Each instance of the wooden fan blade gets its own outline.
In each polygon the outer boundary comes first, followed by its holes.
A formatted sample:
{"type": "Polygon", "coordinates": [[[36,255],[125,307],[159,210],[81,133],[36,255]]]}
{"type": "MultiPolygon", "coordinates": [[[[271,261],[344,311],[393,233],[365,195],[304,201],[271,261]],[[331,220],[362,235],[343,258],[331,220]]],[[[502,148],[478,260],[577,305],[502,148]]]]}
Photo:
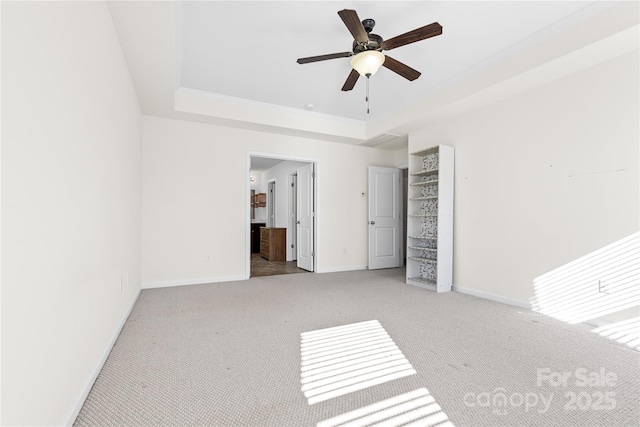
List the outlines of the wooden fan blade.
{"type": "Polygon", "coordinates": [[[349,91],[353,89],[360,75],[355,69],[352,69],[352,70],[344,84],[341,90],[344,91],[349,91]]]}
{"type": "Polygon", "coordinates": [[[419,41],[442,34],[442,27],[439,23],[435,22],[425,26],[403,34],[392,38],[383,42],[382,47],[383,50],[389,50],[412,43],[419,41]]]}
{"type": "Polygon", "coordinates": [[[383,66],[387,68],[405,78],[412,81],[418,78],[421,74],[420,72],[410,67],[405,64],[385,55],[385,60],[383,66]]]}
{"type": "Polygon", "coordinates": [[[299,58],[297,61],[298,64],[303,64],[320,61],[333,59],[340,58],[349,57],[354,54],[351,52],[343,52],[339,53],[329,54],[310,57],[303,58],[299,58]]]}
{"type": "Polygon", "coordinates": [[[349,56],[353,56],[353,52],[341,52],[339,53],[330,53],[326,55],[310,56],[306,58],[298,58],[297,63],[300,64],[307,64],[310,62],[326,61],[328,59],[344,58],[348,58],[349,56]]]}
{"type": "Polygon", "coordinates": [[[360,43],[367,43],[369,39],[368,35],[363,26],[355,10],[344,9],[338,12],[339,15],[350,32],[356,41],[360,43]]]}

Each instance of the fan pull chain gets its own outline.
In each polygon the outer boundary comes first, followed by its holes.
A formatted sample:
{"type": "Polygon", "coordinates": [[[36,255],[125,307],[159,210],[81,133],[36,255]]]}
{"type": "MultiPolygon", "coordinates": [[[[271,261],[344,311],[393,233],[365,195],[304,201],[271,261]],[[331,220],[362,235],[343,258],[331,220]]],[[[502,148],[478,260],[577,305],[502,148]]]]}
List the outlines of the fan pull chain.
{"type": "Polygon", "coordinates": [[[369,103],[369,75],[367,75],[366,84],[366,96],[365,100],[367,104],[367,114],[371,113],[370,112],[369,103]]]}

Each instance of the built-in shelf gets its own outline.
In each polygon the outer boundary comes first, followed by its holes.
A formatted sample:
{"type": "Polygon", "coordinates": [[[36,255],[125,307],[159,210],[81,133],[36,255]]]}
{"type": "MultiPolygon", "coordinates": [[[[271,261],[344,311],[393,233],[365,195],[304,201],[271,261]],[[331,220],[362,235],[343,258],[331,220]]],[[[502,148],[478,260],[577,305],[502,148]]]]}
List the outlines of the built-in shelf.
{"type": "Polygon", "coordinates": [[[422,262],[426,262],[436,264],[437,262],[438,261],[433,259],[421,257],[416,257],[410,256],[409,259],[410,259],[422,262]]]}
{"type": "Polygon", "coordinates": [[[422,284],[434,286],[435,287],[437,283],[433,280],[431,280],[421,277],[417,276],[419,277],[409,277],[407,280],[415,282],[422,284]]]}
{"type": "Polygon", "coordinates": [[[423,176],[427,175],[436,174],[438,173],[438,169],[424,169],[419,171],[411,173],[410,174],[410,175],[415,176],[423,176]]]}
{"type": "Polygon", "coordinates": [[[409,239],[413,239],[407,246],[406,283],[440,292],[451,291],[453,267],[453,180],[454,152],[453,147],[440,145],[411,153],[409,161],[409,184],[408,211],[407,232],[409,239]]]}
{"type": "Polygon", "coordinates": [[[437,252],[437,248],[431,248],[416,246],[409,246],[409,249],[425,251],[432,251],[437,252]]]}
{"type": "Polygon", "coordinates": [[[438,196],[424,196],[422,197],[416,197],[410,198],[410,200],[415,201],[433,200],[437,200],[438,198],[438,196]]]}
{"type": "Polygon", "coordinates": [[[417,182],[415,183],[411,183],[410,186],[419,186],[436,185],[438,182],[437,178],[433,180],[430,180],[417,182]]]}
{"type": "Polygon", "coordinates": [[[441,146],[434,146],[416,152],[412,152],[411,155],[414,156],[420,157],[424,157],[431,154],[437,154],[441,146]]]}

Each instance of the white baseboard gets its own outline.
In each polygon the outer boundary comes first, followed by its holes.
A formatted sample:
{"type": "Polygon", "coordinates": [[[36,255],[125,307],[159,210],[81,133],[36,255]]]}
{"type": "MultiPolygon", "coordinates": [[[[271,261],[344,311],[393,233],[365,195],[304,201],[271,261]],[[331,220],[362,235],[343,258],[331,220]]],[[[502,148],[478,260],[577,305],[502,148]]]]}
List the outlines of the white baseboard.
{"type": "MultiPolygon", "coordinates": [[[[513,299],[494,294],[476,290],[453,285],[452,289],[453,291],[478,297],[526,309],[532,310],[531,303],[513,299]]],[[[612,325],[612,322],[608,320],[600,318],[586,320],[586,321],[580,323],[593,327],[600,327],[612,325]]],[[[544,313],[539,313],[544,315],[544,313]]]]}
{"type": "Polygon", "coordinates": [[[235,275],[237,276],[216,277],[202,278],[184,279],[167,281],[157,282],[142,282],[142,289],[149,289],[169,287],[180,286],[187,286],[192,285],[214,283],[234,281],[246,280],[244,275],[235,275]]]}
{"type": "Polygon", "coordinates": [[[367,266],[365,265],[363,266],[354,266],[344,267],[334,268],[322,269],[318,269],[317,273],[328,273],[343,272],[354,271],[363,270],[367,270],[367,266]]]}
{"type": "Polygon", "coordinates": [[[137,292],[125,314],[121,320],[105,350],[91,376],[87,382],[81,394],[77,400],[75,405],[67,419],[66,426],[72,426],[93,386],[107,359],[114,345],[132,310],[140,294],[141,290],[140,288],[137,292]]]}
{"type": "Polygon", "coordinates": [[[457,286],[452,286],[452,291],[494,301],[505,304],[515,306],[526,309],[531,310],[531,306],[529,302],[522,301],[510,298],[495,294],[468,288],[457,286]]]}

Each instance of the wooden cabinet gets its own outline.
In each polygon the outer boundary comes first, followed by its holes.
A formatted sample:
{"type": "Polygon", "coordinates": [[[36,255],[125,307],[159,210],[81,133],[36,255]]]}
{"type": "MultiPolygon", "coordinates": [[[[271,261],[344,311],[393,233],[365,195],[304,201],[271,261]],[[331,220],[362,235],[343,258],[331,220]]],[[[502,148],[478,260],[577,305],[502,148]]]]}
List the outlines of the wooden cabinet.
{"type": "Polygon", "coordinates": [[[450,291],[452,287],[453,259],[453,207],[454,185],[454,148],[449,146],[441,145],[412,153],[410,159],[410,175],[407,230],[408,236],[406,278],[407,283],[440,292],[450,291]]]}
{"type": "Polygon", "coordinates": [[[257,193],[251,197],[251,206],[254,207],[266,207],[266,193],[257,193]]]}
{"type": "Polygon", "coordinates": [[[286,261],[286,228],[282,228],[260,227],[260,253],[262,257],[270,261],[286,261]]]}

